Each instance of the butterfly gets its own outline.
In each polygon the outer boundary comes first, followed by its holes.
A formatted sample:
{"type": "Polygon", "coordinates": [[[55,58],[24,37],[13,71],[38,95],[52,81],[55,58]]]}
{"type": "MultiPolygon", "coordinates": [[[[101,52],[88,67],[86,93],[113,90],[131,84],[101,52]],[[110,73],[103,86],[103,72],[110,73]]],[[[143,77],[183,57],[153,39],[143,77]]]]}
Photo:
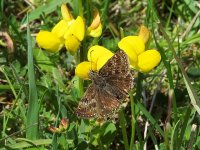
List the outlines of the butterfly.
{"type": "Polygon", "coordinates": [[[87,89],[83,97],[80,101],[76,110],[76,114],[78,117],[90,119],[88,118],[105,118],[110,116],[119,109],[123,100],[127,97],[128,93],[132,87],[133,85],[133,80],[132,76],[130,72],[129,63],[128,57],[124,51],[120,50],[118,50],[106,63],[101,69],[97,72],[91,70],[89,73],[89,76],[92,81],[92,82],[87,89]]]}

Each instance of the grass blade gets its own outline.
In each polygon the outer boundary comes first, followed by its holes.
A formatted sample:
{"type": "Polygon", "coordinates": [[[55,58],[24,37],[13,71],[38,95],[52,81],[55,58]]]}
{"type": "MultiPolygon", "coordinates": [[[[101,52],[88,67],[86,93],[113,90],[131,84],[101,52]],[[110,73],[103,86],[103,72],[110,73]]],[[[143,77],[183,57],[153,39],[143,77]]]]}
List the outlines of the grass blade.
{"type": "Polygon", "coordinates": [[[149,121],[156,129],[162,136],[163,138],[164,136],[164,132],[163,131],[157,122],[151,115],[148,111],[141,103],[137,102],[135,103],[136,107],[137,107],[141,110],[149,121]]]}
{"type": "MultiPolygon", "coordinates": [[[[27,32],[28,50],[28,74],[29,92],[28,108],[27,113],[27,127],[31,127],[26,130],[26,137],[29,139],[33,140],[37,139],[38,133],[38,125],[36,125],[38,122],[39,109],[38,98],[36,85],[35,81],[35,77],[33,61],[32,43],[30,32],[29,24],[29,20],[28,19],[27,27],[27,32]]],[[[28,14],[27,17],[28,18],[28,14]]]]}
{"type": "MultiPolygon", "coordinates": [[[[62,4],[63,3],[69,2],[69,0],[58,0],[60,1],[56,0],[51,0],[53,1],[49,1],[48,5],[42,5],[31,11],[29,17],[29,21],[32,21],[39,18],[42,14],[45,14],[46,15],[56,10],[56,8],[62,4]]],[[[21,24],[24,24],[24,21],[26,24],[27,18],[28,17],[24,18],[21,24]]]]}
{"type": "Polygon", "coordinates": [[[9,145],[6,147],[13,149],[19,149],[31,147],[35,147],[35,148],[40,149],[36,147],[40,146],[45,145],[50,145],[52,141],[51,139],[41,139],[32,141],[25,139],[21,139],[23,138],[19,139],[20,140],[21,140],[20,142],[15,144],[9,145]]]}

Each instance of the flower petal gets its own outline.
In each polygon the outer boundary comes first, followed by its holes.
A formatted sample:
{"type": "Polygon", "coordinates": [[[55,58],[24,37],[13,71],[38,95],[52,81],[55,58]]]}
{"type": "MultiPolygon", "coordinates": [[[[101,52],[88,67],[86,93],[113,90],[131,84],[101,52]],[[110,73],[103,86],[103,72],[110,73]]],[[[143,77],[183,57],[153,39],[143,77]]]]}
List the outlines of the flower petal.
{"type": "Polygon", "coordinates": [[[93,46],[88,50],[88,52],[87,57],[89,61],[91,61],[95,63],[97,63],[99,57],[109,55],[107,56],[111,56],[114,54],[112,52],[105,48],[101,46],[97,45],[93,46]]]}
{"type": "Polygon", "coordinates": [[[69,22],[65,20],[60,20],[54,27],[52,30],[52,33],[56,34],[59,38],[63,38],[66,31],[69,27],[68,23],[69,25],[69,22]]]}
{"type": "Polygon", "coordinates": [[[94,11],[94,17],[93,21],[89,27],[88,27],[87,31],[87,35],[94,37],[99,37],[102,33],[102,27],[99,13],[97,9],[94,11]]]}
{"type": "Polygon", "coordinates": [[[75,54],[79,47],[80,43],[81,42],[77,39],[78,38],[73,35],[68,35],[66,38],[65,42],[65,46],[66,48],[72,55],[75,54]]]}
{"type": "Polygon", "coordinates": [[[71,14],[66,4],[62,4],[61,7],[61,11],[63,19],[67,20],[65,21],[69,21],[73,20],[73,16],[71,14]]]}
{"type": "Polygon", "coordinates": [[[107,53],[109,54],[103,55],[102,56],[98,58],[97,65],[97,70],[99,71],[105,64],[113,55],[112,53],[107,53]]]}
{"type": "Polygon", "coordinates": [[[143,40],[140,37],[136,36],[128,36],[124,38],[118,43],[118,47],[124,51],[128,55],[130,63],[131,64],[133,68],[137,68],[138,55],[142,53],[143,51],[144,53],[145,47],[143,40]]]}
{"type": "Polygon", "coordinates": [[[78,16],[76,20],[74,20],[74,21],[70,26],[69,28],[66,32],[64,36],[65,40],[66,39],[68,35],[72,35],[76,36],[79,41],[82,41],[84,37],[85,31],[85,25],[83,20],[82,17],[78,16]]]}
{"type": "Polygon", "coordinates": [[[63,41],[59,39],[56,35],[56,34],[53,33],[48,31],[42,31],[42,30],[37,34],[36,39],[37,42],[40,47],[45,49],[46,51],[51,52],[56,52],[60,50],[63,46],[64,45],[63,41]]]}
{"type": "Polygon", "coordinates": [[[84,79],[89,79],[89,78],[88,74],[90,70],[92,70],[96,71],[96,64],[91,62],[85,61],[83,62],[82,62],[76,66],[75,72],[75,76],[76,75],[81,78],[84,79]]]}
{"type": "Polygon", "coordinates": [[[92,37],[99,37],[102,33],[102,26],[100,23],[99,26],[95,29],[90,28],[92,27],[88,27],[87,31],[87,35],[91,36],[92,37]]]}
{"type": "Polygon", "coordinates": [[[128,36],[126,37],[125,37],[122,39],[121,40],[118,44],[119,48],[125,51],[128,50],[128,51],[132,50],[133,51],[138,55],[142,53],[142,51],[143,53],[145,49],[145,45],[143,40],[138,36],[128,36]]]}
{"type": "Polygon", "coordinates": [[[147,46],[149,42],[151,37],[151,32],[148,30],[149,29],[144,26],[141,26],[139,33],[139,37],[143,40],[146,46],[147,46]]]}
{"type": "Polygon", "coordinates": [[[97,8],[94,12],[94,17],[93,21],[90,26],[92,29],[96,29],[101,23],[100,16],[98,11],[97,8]]]}
{"type": "Polygon", "coordinates": [[[138,58],[137,53],[136,55],[135,51],[131,50],[126,48],[127,49],[122,49],[128,56],[130,63],[131,64],[133,68],[137,68],[137,64],[138,58]]]}
{"type": "Polygon", "coordinates": [[[154,67],[158,65],[161,59],[161,57],[160,53],[156,50],[148,50],[144,52],[138,56],[138,66],[141,72],[148,72],[154,68],[154,67]]]}

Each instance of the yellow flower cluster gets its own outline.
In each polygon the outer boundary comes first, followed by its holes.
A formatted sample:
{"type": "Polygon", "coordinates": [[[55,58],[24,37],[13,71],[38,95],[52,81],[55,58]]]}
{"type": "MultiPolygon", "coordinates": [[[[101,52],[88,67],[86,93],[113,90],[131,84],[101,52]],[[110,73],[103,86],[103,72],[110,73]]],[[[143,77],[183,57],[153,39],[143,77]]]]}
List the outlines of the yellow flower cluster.
{"type": "MultiPolygon", "coordinates": [[[[73,17],[69,11],[69,10],[65,4],[64,3],[61,7],[61,11],[63,19],[58,22],[51,31],[46,31],[42,30],[37,34],[36,39],[37,42],[39,46],[49,52],[58,52],[65,44],[66,49],[72,54],[74,54],[78,49],[82,40],[84,39],[85,35],[85,24],[83,18],[79,15],[75,20],[73,17]]],[[[88,36],[97,37],[101,35],[102,31],[102,27],[99,15],[99,13],[96,9],[94,12],[94,19],[90,26],[87,28],[86,35],[88,36]]]]}
{"type": "MultiPolygon", "coordinates": [[[[58,22],[51,31],[46,31],[42,30],[36,35],[36,40],[39,46],[47,51],[52,52],[58,52],[61,48],[65,46],[68,51],[72,54],[75,54],[85,36],[89,36],[96,37],[100,36],[102,32],[102,27],[98,10],[94,10],[94,18],[90,26],[86,30],[85,23],[81,15],[74,19],[69,10],[64,3],[61,7],[61,11],[63,19],[58,22]]],[[[143,73],[148,72],[158,65],[161,59],[160,53],[156,49],[146,50],[151,36],[151,32],[144,26],[141,26],[140,33],[136,36],[129,36],[125,37],[119,41],[118,46],[121,49],[128,55],[131,67],[138,70],[143,73]]],[[[88,51],[88,56],[87,54],[88,61],[85,61],[78,64],[75,70],[76,75],[84,79],[89,79],[88,74],[90,70],[98,71],[113,55],[111,51],[99,45],[96,45],[91,47],[88,51]]]]}
{"type": "Polygon", "coordinates": [[[88,52],[87,57],[89,61],[85,61],[80,63],[81,64],[78,64],[75,70],[75,74],[81,78],[84,79],[89,79],[89,78],[88,74],[90,70],[98,71],[114,54],[112,52],[105,48],[101,46],[97,45],[93,46],[88,50],[88,52]]]}
{"type": "Polygon", "coordinates": [[[124,38],[118,43],[118,47],[123,50],[125,51],[129,58],[131,66],[135,69],[136,69],[143,73],[148,72],[158,65],[161,59],[161,55],[160,54],[157,50],[153,49],[149,50],[146,50],[147,45],[150,39],[151,33],[145,26],[141,26],[141,28],[138,36],[128,36],[124,38]]]}
{"type": "MultiPolygon", "coordinates": [[[[121,49],[128,55],[131,67],[138,70],[143,73],[148,72],[158,65],[161,59],[161,55],[158,51],[153,49],[145,51],[151,35],[151,32],[144,26],[141,27],[141,28],[138,36],[129,36],[125,37],[119,41],[118,46],[121,49]]],[[[89,49],[87,57],[88,57],[88,61],[83,62],[77,65],[76,69],[75,70],[75,74],[81,78],[85,79],[89,79],[88,74],[90,70],[99,71],[99,70],[113,55],[113,53],[107,49],[101,46],[97,45],[96,45],[94,46],[93,46],[89,49]]]]}

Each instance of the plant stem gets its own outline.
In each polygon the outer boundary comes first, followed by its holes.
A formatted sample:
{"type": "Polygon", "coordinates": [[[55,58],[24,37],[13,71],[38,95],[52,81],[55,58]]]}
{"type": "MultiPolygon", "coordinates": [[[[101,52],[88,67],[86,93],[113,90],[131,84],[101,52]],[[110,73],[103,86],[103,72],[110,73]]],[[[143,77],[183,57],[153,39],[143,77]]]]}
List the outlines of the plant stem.
{"type": "Polygon", "coordinates": [[[122,131],[123,138],[125,149],[125,150],[129,150],[128,137],[127,136],[126,127],[125,120],[123,119],[125,119],[123,111],[123,110],[122,108],[119,112],[119,116],[120,124],[122,131]]]}
{"type": "Polygon", "coordinates": [[[131,125],[132,127],[131,134],[130,149],[131,150],[133,149],[134,140],[135,134],[135,120],[134,105],[133,90],[131,90],[130,93],[131,108],[131,113],[132,121],[131,125]]]}

